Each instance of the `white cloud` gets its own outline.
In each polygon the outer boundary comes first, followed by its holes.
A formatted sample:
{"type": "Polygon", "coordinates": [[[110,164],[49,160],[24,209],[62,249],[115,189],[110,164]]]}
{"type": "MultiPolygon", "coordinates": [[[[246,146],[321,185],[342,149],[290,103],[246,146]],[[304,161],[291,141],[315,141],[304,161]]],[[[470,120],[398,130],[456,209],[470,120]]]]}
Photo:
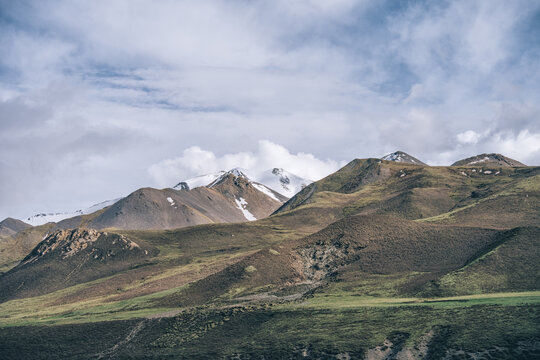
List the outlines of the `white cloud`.
{"type": "Polygon", "coordinates": [[[472,130],[467,130],[467,131],[457,134],[456,137],[457,141],[462,144],[476,144],[481,137],[481,135],[476,132],[472,130]]]}
{"type": "Polygon", "coordinates": [[[450,146],[449,131],[445,124],[440,121],[435,113],[421,108],[413,108],[404,116],[399,116],[383,123],[380,127],[380,136],[387,144],[392,144],[393,148],[387,147],[386,152],[398,150],[409,152],[414,156],[423,157],[420,155],[432,152],[439,153],[446,150],[450,146]]]}
{"type": "Polygon", "coordinates": [[[254,152],[246,152],[230,153],[219,156],[210,151],[204,150],[196,146],[185,149],[180,157],[164,160],[152,165],[148,169],[149,174],[159,186],[166,187],[172,186],[180,181],[191,177],[239,167],[250,170],[255,176],[263,171],[277,167],[283,168],[299,176],[313,180],[317,180],[335,171],[345,164],[330,160],[322,160],[309,153],[302,153],[292,154],[284,147],[267,140],[261,140],[258,144],[258,149],[254,152]]]}
{"type": "Polygon", "coordinates": [[[364,0],[246,1],[209,0],[205,2],[132,0],[56,1],[0,1],[0,12],[6,21],[0,23],[0,162],[6,176],[0,178],[0,216],[24,216],[40,211],[70,210],[127,193],[158,178],[161,186],[170,186],[183,177],[236,166],[270,168],[278,165],[314,178],[332,170],[335,162],[317,159],[346,159],[379,156],[400,148],[425,161],[443,165],[480,152],[506,152],[529,164],[538,164],[536,137],[540,130],[540,86],[538,29],[533,17],[540,9],[538,2],[493,0],[436,2],[405,2],[364,0]],[[191,149],[175,159],[180,147],[191,149]],[[257,145],[257,139],[270,139],[271,143],[257,145]],[[153,165],[154,177],[149,178],[148,166],[153,165]]]}
{"type": "Polygon", "coordinates": [[[498,152],[522,162],[528,165],[539,165],[538,160],[540,157],[540,133],[532,133],[527,130],[523,130],[516,135],[509,133],[499,133],[494,135],[485,145],[492,149],[497,149],[498,152]]]}

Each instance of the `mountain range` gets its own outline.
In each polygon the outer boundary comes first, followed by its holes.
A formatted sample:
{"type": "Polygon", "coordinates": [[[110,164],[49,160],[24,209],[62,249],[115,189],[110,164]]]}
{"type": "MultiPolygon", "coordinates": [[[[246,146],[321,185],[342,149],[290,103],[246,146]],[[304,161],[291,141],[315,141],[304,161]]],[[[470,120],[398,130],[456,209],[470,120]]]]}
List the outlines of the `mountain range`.
{"type": "MultiPolygon", "coordinates": [[[[246,179],[252,186],[273,200],[280,202],[289,198],[313,181],[305,179],[291,173],[281,168],[273,168],[255,176],[245,169],[234,168],[228,171],[223,171],[199,176],[179,182],[171,189],[176,190],[190,190],[203,187],[212,188],[214,183],[218,182],[229,174],[246,179]]],[[[100,202],[85,209],[72,212],[42,213],[26,218],[24,222],[33,226],[39,226],[50,222],[61,223],[60,227],[72,227],[81,225],[85,215],[93,214],[124,200],[115,207],[116,211],[121,211],[120,207],[126,202],[125,198],[119,198],[100,202]]],[[[154,226],[166,228],[168,222],[174,227],[218,221],[226,222],[231,221],[242,221],[242,217],[231,215],[229,211],[224,208],[224,213],[220,215],[213,211],[209,218],[203,214],[196,214],[197,210],[179,207],[184,210],[185,219],[172,221],[162,220],[162,226],[153,221],[154,226]]],[[[180,196],[187,202],[186,206],[193,207],[194,201],[207,209],[214,207],[214,203],[208,203],[203,194],[198,195],[203,197],[192,199],[195,194],[188,195],[169,191],[169,196],[163,197],[166,199],[180,196]]],[[[121,220],[117,223],[111,220],[106,220],[102,218],[110,216],[110,212],[100,219],[90,223],[84,222],[90,226],[104,227],[106,223],[109,226],[123,228],[136,226],[137,220],[121,220]]],[[[127,196],[133,206],[133,198],[142,194],[148,195],[149,198],[155,197],[160,193],[165,194],[161,190],[149,188],[143,188],[127,196]]],[[[242,209],[249,206],[259,217],[269,215],[268,210],[258,209],[252,209],[253,205],[241,205],[242,209]]],[[[148,225],[148,221],[141,220],[141,229],[148,225]]],[[[168,218],[179,217],[169,213],[168,218]]],[[[182,204],[182,199],[177,198],[180,204],[182,204]]],[[[222,186],[215,189],[219,192],[222,186]]],[[[199,194],[205,191],[198,189],[199,194]]],[[[139,202],[138,206],[146,206],[139,202]]],[[[241,206],[234,203],[235,208],[241,206]]],[[[175,209],[179,209],[175,202],[175,209]]],[[[220,198],[217,202],[225,200],[220,198]]],[[[233,210],[233,214],[238,212],[233,210]]],[[[248,215],[249,219],[254,219],[248,215]]]]}
{"type": "Polygon", "coordinates": [[[2,274],[0,278],[0,314],[5,325],[0,327],[0,340],[5,358],[262,358],[379,359],[536,358],[540,353],[540,269],[538,262],[540,239],[540,167],[529,167],[499,154],[483,154],[445,166],[429,166],[401,151],[381,158],[354,159],[339,170],[315,182],[304,184],[285,171],[271,170],[274,187],[285,184],[300,191],[289,197],[248,177],[240,168],[187,180],[170,189],[143,188],[94,213],[30,228],[14,219],[0,224],[5,234],[0,241],[2,274]]]}

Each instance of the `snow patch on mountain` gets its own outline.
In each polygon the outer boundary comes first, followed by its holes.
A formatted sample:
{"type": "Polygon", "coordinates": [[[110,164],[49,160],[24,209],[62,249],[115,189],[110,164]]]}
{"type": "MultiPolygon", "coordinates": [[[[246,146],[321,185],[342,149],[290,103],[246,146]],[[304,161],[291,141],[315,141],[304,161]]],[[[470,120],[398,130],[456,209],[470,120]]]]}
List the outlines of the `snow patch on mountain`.
{"type": "Polygon", "coordinates": [[[98,203],[91,206],[85,209],[79,210],[72,212],[45,213],[41,213],[24,219],[24,223],[25,222],[33,226],[37,226],[45,224],[51,222],[57,222],[73,217],[92,213],[114,204],[122,198],[116,198],[118,199],[109,200],[98,203]]]}
{"type": "Polygon", "coordinates": [[[395,152],[384,156],[380,159],[383,160],[397,162],[413,164],[418,165],[426,165],[426,164],[414,157],[404,152],[400,151],[395,152]]]}
{"type": "Polygon", "coordinates": [[[281,202],[270,189],[263,185],[257,183],[253,183],[253,182],[251,183],[253,187],[271,198],[279,202],[281,202]]]}
{"type": "MultiPolygon", "coordinates": [[[[409,162],[403,154],[399,152],[394,152],[396,153],[389,154],[381,158],[382,160],[398,162],[409,162]]],[[[414,159],[410,159],[410,160],[412,163],[416,163],[414,159]]]]}
{"type": "Polygon", "coordinates": [[[313,181],[298,176],[281,168],[275,168],[265,171],[253,179],[260,183],[286,197],[291,198],[305,187],[312,183],[313,181]]]}
{"type": "Polygon", "coordinates": [[[189,190],[201,186],[213,187],[223,179],[230,174],[235,176],[244,178],[251,181],[253,185],[260,184],[259,186],[253,186],[258,190],[264,193],[274,199],[279,201],[272,192],[273,191],[288,198],[293,196],[305,187],[313,182],[313,181],[298,176],[281,168],[275,168],[267,170],[261,173],[254,173],[249,170],[241,168],[235,168],[228,171],[221,171],[216,173],[199,176],[180,182],[173,188],[179,190],[189,190]]]}
{"type": "Polygon", "coordinates": [[[247,174],[246,176],[247,170],[245,169],[238,168],[234,168],[230,170],[222,173],[219,177],[209,184],[208,187],[211,188],[218,184],[219,183],[228,176],[232,175],[235,177],[242,177],[250,181],[252,180],[250,178],[247,174]]]}
{"type": "Polygon", "coordinates": [[[235,199],[236,204],[238,209],[241,210],[245,218],[250,221],[254,221],[257,220],[253,215],[247,208],[248,203],[247,202],[244,198],[240,197],[239,199],[235,199]]]}
{"type": "Polygon", "coordinates": [[[179,190],[190,190],[202,186],[208,186],[226,173],[225,171],[219,171],[219,172],[208,174],[203,175],[188,179],[180,182],[172,188],[174,189],[179,190]]]}
{"type": "Polygon", "coordinates": [[[490,159],[491,158],[487,157],[487,156],[482,159],[475,161],[470,162],[466,165],[471,165],[483,162],[489,161],[490,159]]]}

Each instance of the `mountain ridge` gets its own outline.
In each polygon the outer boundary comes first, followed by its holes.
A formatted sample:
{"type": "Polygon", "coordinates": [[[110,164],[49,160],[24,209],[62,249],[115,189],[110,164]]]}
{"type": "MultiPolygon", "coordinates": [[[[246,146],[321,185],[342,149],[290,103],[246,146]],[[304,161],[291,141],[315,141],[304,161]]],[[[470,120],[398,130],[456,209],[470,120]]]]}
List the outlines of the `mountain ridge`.
{"type": "Polygon", "coordinates": [[[263,185],[276,192],[286,197],[290,198],[303,188],[313,181],[301,177],[281,168],[277,168],[269,169],[260,173],[253,173],[249,170],[241,168],[234,168],[227,171],[222,171],[198,176],[178,182],[173,188],[179,190],[189,190],[201,186],[210,186],[219,179],[228,174],[232,174],[236,176],[243,176],[250,180],[263,185]]]}
{"type": "Polygon", "coordinates": [[[517,167],[525,167],[526,165],[516,160],[507,157],[501,154],[496,153],[492,153],[488,154],[484,153],[453,162],[452,166],[494,166],[517,167]]]}

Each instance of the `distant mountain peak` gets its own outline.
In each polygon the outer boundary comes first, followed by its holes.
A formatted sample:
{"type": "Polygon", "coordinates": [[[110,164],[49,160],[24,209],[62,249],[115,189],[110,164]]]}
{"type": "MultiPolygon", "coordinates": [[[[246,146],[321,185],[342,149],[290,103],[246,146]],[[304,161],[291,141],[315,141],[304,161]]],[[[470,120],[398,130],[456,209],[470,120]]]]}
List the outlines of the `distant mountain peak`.
{"type": "Polygon", "coordinates": [[[180,182],[172,188],[179,190],[190,190],[189,184],[187,182],[181,181],[183,182],[180,182]]]}
{"type": "Polygon", "coordinates": [[[268,187],[289,198],[290,198],[314,181],[300,177],[281,168],[274,168],[263,173],[257,181],[264,184],[268,187]]]}
{"type": "Polygon", "coordinates": [[[283,174],[284,170],[283,168],[273,168],[272,171],[273,174],[276,175],[281,175],[283,174]]]}
{"type": "Polygon", "coordinates": [[[492,166],[517,167],[526,166],[526,165],[516,160],[507,157],[501,154],[496,153],[492,153],[488,154],[486,153],[477,155],[454,162],[451,166],[480,166],[485,165],[492,166]]]}
{"type": "Polygon", "coordinates": [[[257,183],[264,186],[270,190],[274,191],[283,196],[290,198],[300,191],[305,187],[314,181],[296,175],[280,167],[276,167],[255,175],[249,170],[241,168],[234,168],[228,171],[222,171],[210,174],[202,175],[180,182],[172,188],[179,190],[190,190],[202,186],[211,188],[222,181],[225,178],[230,175],[243,178],[253,183],[257,183]]]}
{"type": "Polygon", "coordinates": [[[209,188],[211,188],[231,177],[234,178],[242,178],[249,182],[251,180],[246,174],[246,170],[244,169],[238,168],[234,168],[230,170],[225,172],[220,176],[208,185],[209,188]]]}
{"type": "Polygon", "coordinates": [[[178,190],[191,190],[198,187],[204,186],[208,186],[213,183],[224,174],[227,173],[224,171],[219,171],[219,172],[201,175],[185,180],[181,181],[172,188],[178,190]]]}
{"type": "Polygon", "coordinates": [[[397,151],[390,154],[386,155],[381,158],[381,160],[406,163],[418,165],[428,165],[416,158],[402,151],[397,151]]]}
{"type": "Polygon", "coordinates": [[[32,226],[20,220],[9,217],[7,218],[0,222],[0,236],[10,236],[15,234],[20,231],[30,227],[32,226]]]}
{"type": "Polygon", "coordinates": [[[72,212],[43,213],[40,213],[29,217],[24,220],[27,223],[33,226],[37,226],[45,224],[51,222],[57,223],[65,219],[92,213],[114,204],[122,198],[115,198],[117,199],[108,200],[95,204],[85,209],[79,210],[72,212]]]}
{"type": "Polygon", "coordinates": [[[235,176],[249,178],[246,174],[246,172],[247,170],[240,168],[234,168],[226,172],[226,174],[231,174],[235,176]]]}

